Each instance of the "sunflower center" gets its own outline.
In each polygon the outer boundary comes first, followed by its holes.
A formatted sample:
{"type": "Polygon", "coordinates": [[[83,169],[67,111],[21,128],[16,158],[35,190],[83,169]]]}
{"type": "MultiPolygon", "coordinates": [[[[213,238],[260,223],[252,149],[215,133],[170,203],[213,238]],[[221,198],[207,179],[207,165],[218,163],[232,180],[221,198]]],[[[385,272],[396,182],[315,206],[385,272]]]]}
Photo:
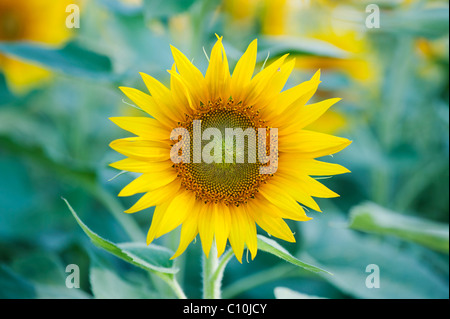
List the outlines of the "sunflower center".
{"type": "Polygon", "coordinates": [[[221,202],[238,206],[254,197],[260,184],[264,182],[270,175],[260,173],[261,164],[257,159],[258,142],[255,140],[257,129],[264,127],[265,123],[260,118],[258,112],[253,111],[251,107],[247,107],[235,103],[230,99],[226,104],[220,100],[203,105],[198,113],[179,124],[188,130],[192,141],[195,137],[194,125],[201,122],[199,129],[201,136],[210,136],[210,140],[202,138],[197,148],[191,142],[190,149],[191,159],[189,163],[181,163],[173,165],[182,180],[182,184],[185,188],[194,192],[197,199],[206,202],[221,202]],[[202,161],[195,161],[195,153],[202,149],[202,161]],[[237,133],[230,136],[230,132],[237,133]],[[205,134],[212,131],[214,134],[205,134]]]}

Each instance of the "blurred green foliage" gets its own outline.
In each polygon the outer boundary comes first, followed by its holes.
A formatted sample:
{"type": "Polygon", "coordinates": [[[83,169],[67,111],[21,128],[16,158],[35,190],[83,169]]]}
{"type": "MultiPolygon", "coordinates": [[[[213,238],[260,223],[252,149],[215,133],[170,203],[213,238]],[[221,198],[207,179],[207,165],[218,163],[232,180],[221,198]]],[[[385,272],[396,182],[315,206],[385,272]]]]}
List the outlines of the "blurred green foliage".
{"type": "Polygon", "coordinates": [[[298,243],[266,243],[273,240],[260,237],[261,249],[254,261],[239,263],[232,258],[224,274],[223,296],[229,298],[309,298],[313,296],[329,298],[449,298],[449,93],[448,70],[449,64],[448,1],[311,1],[300,1],[291,9],[285,1],[277,0],[236,2],[231,0],[135,1],[92,0],[83,2],[80,26],[70,40],[58,47],[25,41],[0,41],[0,62],[3,58],[22,60],[51,70],[51,76],[20,92],[10,84],[8,71],[0,65],[0,298],[174,298],[173,294],[154,267],[171,277],[175,268],[178,281],[188,297],[201,297],[200,258],[201,248],[198,242],[191,245],[185,254],[168,264],[168,252],[178,245],[178,233],[168,234],[155,243],[161,248],[150,254],[137,244],[112,244],[144,241],[151,220],[152,208],[133,215],[123,213],[137,198],[116,198],[118,191],[134,177],[129,173],[115,177],[118,172],[107,166],[121,157],[107,147],[111,140],[127,135],[108,121],[109,116],[138,115],[116,88],[121,85],[145,89],[137,72],[145,72],[167,84],[172,63],[169,44],[179,48],[204,72],[208,63],[203,51],[209,52],[218,34],[224,35],[224,42],[232,67],[248,44],[256,37],[259,42],[258,64],[288,52],[300,61],[286,87],[290,87],[313,76],[312,69],[322,68],[322,84],[317,98],[340,96],[344,99],[335,107],[336,116],[323,121],[322,127],[333,127],[340,117],[345,119],[345,125],[334,128],[336,134],[350,138],[354,143],[335,157],[326,159],[347,166],[353,173],[321,181],[341,195],[339,199],[319,200],[324,214],[310,212],[313,221],[305,223],[290,222],[298,243]],[[381,8],[381,29],[365,28],[365,5],[376,2],[381,8]],[[67,264],[80,266],[81,289],[68,289],[65,285],[67,264]],[[365,286],[368,264],[379,265],[381,287],[370,289],[365,286]],[[312,273],[276,257],[296,263],[299,259],[333,273],[312,273]],[[334,31],[316,35],[314,31],[331,24],[334,31]],[[61,197],[66,198],[77,212],[72,215],[61,197]],[[80,225],[94,243],[122,259],[114,257],[91,243],[80,225]],[[345,32],[359,35],[343,43],[345,32]]]}

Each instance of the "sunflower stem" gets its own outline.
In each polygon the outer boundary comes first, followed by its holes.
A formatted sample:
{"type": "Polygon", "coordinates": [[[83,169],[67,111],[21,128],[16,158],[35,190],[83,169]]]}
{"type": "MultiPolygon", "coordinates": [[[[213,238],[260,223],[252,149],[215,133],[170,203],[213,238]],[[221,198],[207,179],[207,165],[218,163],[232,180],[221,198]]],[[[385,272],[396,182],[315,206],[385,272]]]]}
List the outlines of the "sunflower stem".
{"type": "Polygon", "coordinates": [[[183,290],[179,284],[175,277],[174,277],[170,279],[172,280],[166,280],[166,282],[171,288],[179,300],[180,299],[187,299],[187,298],[183,290]]]}
{"type": "Polygon", "coordinates": [[[212,280],[222,282],[224,271],[226,266],[233,256],[233,250],[230,248],[220,259],[219,264],[215,272],[214,272],[212,280]]]}
{"type": "Polygon", "coordinates": [[[221,282],[222,276],[217,276],[215,275],[220,265],[215,242],[213,242],[208,258],[206,255],[203,255],[203,299],[221,299],[221,282]]]}

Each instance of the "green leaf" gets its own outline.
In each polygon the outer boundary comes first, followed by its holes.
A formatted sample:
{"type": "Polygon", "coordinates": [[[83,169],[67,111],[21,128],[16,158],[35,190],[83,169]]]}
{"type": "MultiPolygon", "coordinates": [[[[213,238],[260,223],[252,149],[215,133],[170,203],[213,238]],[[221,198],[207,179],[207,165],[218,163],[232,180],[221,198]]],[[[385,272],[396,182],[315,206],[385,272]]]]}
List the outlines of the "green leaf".
{"type": "Polygon", "coordinates": [[[312,223],[306,223],[301,225],[302,234],[304,239],[303,243],[306,252],[300,253],[302,259],[330,270],[335,276],[323,276],[321,277],[342,291],[357,298],[382,299],[411,299],[448,298],[449,293],[448,280],[448,257],[446,261],[446,269],[438,266],[435,259],[434,252],[427,250],[420,246],[410,247],[400,247],[391,241],[383,240],[374,236],[369,236],[341,226],[345,221],[344,217],[330,211],[326,214],[317,216],[312,223]],[[370,288],[366,286],[366,281],[372,272],[367,271],[367,266],[373,264],[379,267],[380,288],[370,288]],[[433,254],[425,254],[426,251],[433,254]]]}
{"type": "Polygon", "coordinates": [[[12,262],[11,266],[14,271],[32,284],[36,292],[36,298],[53,299],[60,299],[64,298],[77,299],[82,299],[91,298],[91,296],[82,289],[74,288],[68,288],[66,285],[66,279],[68,275],[65,271],[65,267],[57,255],[47,251],[39,251],[19,257],[12,262]]]}
{"type": "Polygon", "coordinates": [[[178,272],[178,269],[173,266],[173,261],[169,259],[173,252],[163,247],[152,245],[147,246],[138,244],[115,244],[101,237],[88,228],[81,220],[65,198],[63,198],[74,217],[82,229],[95,245],[124,260],[134,265],[149,271],[161,274],[172,275],[178,272]]]}
{"type": "Polygon", "coordinates": [[[398,214],[373,203],[365,203],[355,207],[351,210],[349,228],[372,233],[387,235],[391,235],[420,244],[427,247],[440,252],[449,253],[449,228],[448,224],[440,223],[416,217],[398,214]]]}
{"type": "Polygon", "coordinates": [[[34,147],[41,148],[45,155],[54,160],[58,160],[65,161],[61,154],[62,144],[60,136],[54,134],[54,128],[37,120],[25,110],[14,107],[4,107],[0,109],[0,137],[10,138],[17,146],[15,147],[24,149],[34,147]],[[36,132],[40,132],[40,134],[36,134],[36,132]]]}
{"type": "Polygon", "coordinates": [[[14,100],[14,95],[9,91],[6,80],[3,74],[1,72],[0,75],[0,105],[8,104],[14,100]]]}
{"type": "Polygon", "coordinates": [[[324,299],[324,298],[305,294],[295,291],[285,287],[276,287],[274,290],[274,294],[276,299],[324,299]]]}
{"type": "Polygon", "coordinates": [[[74,76],[91,78],[96,79],[111,79],[113,76],[113,72],[112,64],[109,58],[103,55],[94,52],[82,47],[77,43],[73,42],[69,43],[63,48],[57,49],[47,47],[30,42],[0,42],[0,51],[6,55],[10,55],[39,65],[52,70],[74,76]]]}
{"type": "Polygon", "coordinates": [[[166,248],[161,246],[151,245],[148,246],[144,243],[122,243],[118,245],[127,255],[131,257],[136,261],[148,268],[159,272],[168,273],[175,273],[179,270],[173,267],[173,261],[170,260],[170,258],[173,254],[173,252],[166,248]]]}
{"type": "Polygon", "coordinates": [[[261,235],[258,235],[258,249],[267,252],[276,256],[290,263],[310,271],[317,273],[326,273],[332,275],[331,273],[325,270],[299,260],[293,256],[286,250],[275,241],[261,235]]]}
{"type": "Polygon", "coordinates": [[[57,256],[49,252],[34,252],[15,259],[11,264],[11,266],[18,274],[23,276],[33,282],[49,285],[60,285],[65,287],[66,274],[65,273],[65,268],[57,256]]]}
{"type": "Polygon", "coordinates": [[[10,268],[5,265],[0,265],[0,299],[28,299],[36,297],[36,293],[35,289],[31,283],[17,274],[13,272],[10,268]]]}
{"type": "Polygon", "coordinates": [[[93,252],[90,252],[90,257],[91,263],[89,277],[91,288],[95,298],[102,299],[138,299],[157,298],[158,294],[149,287],[149,280],[143,276],[136,276],[140,274],[133,273],[134,277],[127,273],[120,272],[104,258],[93,252]]]}
{"type": "Polygon", "coordinates": [[[259,39],[258,47],[258,61],[262,62],[267,57],[267,53],[270,52],[270,57],[273,57],[288,53],[290,54],[307,55],[311,55],[324,57],[341,58],[345,58],[349,56],[349,53],[327,42],[314,39],[286,36],[267,36],[259,39]]]}

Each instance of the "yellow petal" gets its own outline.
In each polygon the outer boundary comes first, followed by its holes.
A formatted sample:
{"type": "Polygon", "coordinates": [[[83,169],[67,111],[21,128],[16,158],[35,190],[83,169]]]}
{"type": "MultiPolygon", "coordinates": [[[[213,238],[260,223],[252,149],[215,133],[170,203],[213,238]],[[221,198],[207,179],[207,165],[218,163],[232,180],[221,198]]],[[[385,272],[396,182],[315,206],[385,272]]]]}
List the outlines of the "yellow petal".
{"type": "Polygon", "coordinates": [[[233,72],[231,83],[231,93],[234,100],[238,103],[243,97],[243,89],[247,87],[250,83],[251,79],[253,75],[256,62],[257,54],[257,38],[250,43],[250,44],[245,52],[239,60],[236,65],[233,72]]]}
{"type": "Polygon", "coordinates": [[[330,198],[339,197],[340,195],[331,190],[324,185],[313,178],[312,178],[308,176],[304,176],[303,178],[310,192],[311,196],[322,198],[330,198]]]}
{"type": "Polygon", "coordinates": [[[151,96],[139,90],[133,88],[123,87],[119,87],[124,94],[130,99],[139,107],[144,111],[162,123],[162,124],[171,129],[174,127],[175,122],[167,116],[164,112],[155,102],[151,96]]]}
{"type": "Polygon", "coordinates": [[[169,89],[167,88],[161,83],[150,75],[140,72],[140,74],[146,86],[158,107],[166,113],[169,117],[175,121],[183,120],[183,114],[179,112],[179,109],[174,106],[172,95],[169,89]]]}
{"type": "Polygon", "coordinates": [[[175,63],[178,71],[182,78],[185,79],[185,83],[191,93],[195,103],[198,105],[200,101],[207,103],[203,93],[205,80],[201,72],[190,62],[186,56],[173,46],[170,46],[175,63]]]}
{"type": "Polygon", "coordinates": [[[162,219],[167,209],[171,202],[172,201],[167,201],[157,206],[156,205],[153,215],[151,225],[147,234],[146,242],[148,246],[155,238],[156,230],[157,230],[162,219]]]}
{"type": "Polygon", "coordinates": [[[330,110],[325,113],[316,121],[306,126],[305,129],[334,135],[338,132],[343,131],[348,125],[348,120],[344,114],[337,110],[330,110]]]}
{"type": "Polygon", "coordinates": [[[312,159],[302,159],[295,156],[295,154],[289,153],[283,153],[279,160],[279,172],[289,174],[294,174],[294,172],[298,172],[303,175],[316,176],[328,176],[342,174],[351,172],[348,169],[338,164],[319,161],[312,159]]]}
{"type": "Polygon", "coordinates": [[[170,90],[157,80],[151,76],[145,73],[141,72],[140,73],[140,74],[147,88],[152,96],[157,100],[163,100],[170,94],[170,90]]]}
{"type": "Polygon", "coordinates": [[[248,205],[242,205],[242,207],[239,207],[239,212],[240,212],[242,229],[245,235],[245,241],[246,245],[252,256],[252,261],[256,257],[257,251],[257,234],[256,225],[255,221],[251,215],[248,211],[248,205]]]}
{"type": "Polygon", "coordinates": [[[291,59],[291,60],[282,65],[275,73],[268,85],[264,91],[264,98],[259,100],[258,105],[261,109],[271,103],[284,87],[294,67],[295,63],[295,59],[291,59]]]}
{"type": "Polygon", "coordinates": [[[268,208],[263,205],[259,205],[258,201],[249,201],[247,205],[247,212],[251,215],[258,225],[268,233],[278,238],[291,242],[295,242],[295,239],[291,231],[288,226],[283,220],[282,218],[277,218],[273,217],[267,212],[268,208]]]}
{"type": "Polygon", "coordinates": [[[209,100],[214,101],[219,98],[225,101],[230,97],[230,91],[229,87],[230,83],[230,76],[228,63],[225,51],[222,44],[222,39],[220,37],[212,49],[208,68],[205,76],[206,84],[209,90],[209,100]]]}
{"type": "Polygon", "coordinates": [[[257,234],[255,221],[252,218],[247,211],[247,205],[242,205],[239,207],[234,207],[230,206],[230,211],[231,223],[229,239],[234,252],[236,257],[238,261],[242,263],[242,257],[244,246],[245,244],[252,255],[252,259],[254,259],[257,253],[257,234]]]}
{"type": "MultiPolygon", "coordinates": [[[[309,81],[306,81],[282,93],[279,100],[283,106],[286,105],[287,107],[292,105],[294,103],[297,105],[303,105],[314,95],[317,90],[318,86],[321,82],[320,80],[321,72],[322,71],[318,70],[309,81]]],[[[281,109],[279,113],[281,113],[281,109]]]]}
{"type": "Polygon", "coordinates": [[[170,131],[165,128],[161,126],[160,122],[154,119],[146,117],[111,117],[109,119],[121,128],[146,139],[154,141],[170,141],[170,131]]]}
{"type": "Polygon", "coordinates": [[[230,206],[229,210],[230,212],[230,228],[229,241],[232,248],[236,257],[241,264],[242,262],[242,258],[245,242],[247,229],[244,225],[242,214],[247,214],[243,210],[233,206],[230,206]]]}
{"type": "Polygon", "coordinates": [[[299,221],[306,221],[312,219],[307,216],[304,210],[286,191],[282,185],[273,183],[274,182],[267,182],[269,183],[260,186],[259,193],[269,202],[265,202],[259,198],[258,201],[266,207],[266,212],[272,216],[270,217],[276,218],[278,217],[287,218],[299,221]]]}
{"type": "Polygon", "coordinates": [[[215,222],[215,239],[217,248],[218,258],[222,255],[225,249],[227,241],[230,231],[231,218],[229,209],[226,205],[216,204],[217,209],[215,211],[214,224],[215,222]]]}
{"type": "Polygon", "coordinates": [[[196,236],[198,233],[198,219],[199,213],[203,204],[202,202],[196,201],[191,211],[183,223],[181,229],[179,245],[176,252],[170,259],[173,259],[181,255],[196,236]]]}
{"type": "Polygon", "coordinates": [[[308,190],[305,185],[294,178],[285,178],[282,174],[278,174],[270,181],[279,187],[283,187],[285,190],[294,200],[319,212],[321,212],[320,208],[313,198],[310,195],[308,190]]]}
{"type": "Polygon", "coordinates": [[[180,180],[176,179],[170,183],[154,190],[148,192],[141,197],[132,207],[125,211],[125,213],[134,213],[145,209],[150,207],[159,205],[163,203],[172,199],[177,193],[180,188],[181,184],[180,180]]]}
{"type": "Polygon", "coordinates": [[[203,251],[208,259],[209,255],[214,237],[214,229],[215,231],[214,222],[214,217],[215,213],[214,212],[216,204],[204,204],[199,215],[198,225],[198,229],[201,240],[203,251]]]}
{"type": "Polygon", "coordinates": [[[264,98],[264,92],[269,86],[274,76],[279,70],[288,55],[287,53],[275,61],[273,63],[257,74],[255,76],[251,81],[249,87],[243,100],[244,105],[254,105],[259,101],[264,98]]]}
{"type": "Polygon", "coordinates": [[[140,176],[134,180],[122,189],[118,196],[131,196],[140,193],[151,191],[168,184],[174,180],[177,176],[175,170],[166,170],[162,171],[149,173],[145,173],[140,176]]]}
{"type": "Polygon", "coordinates": [[[185,191],[174,198],[170,204],[165,212],[163,217],[156,232],[156,238],[157,238],[171,231],[180,225],[184,222],[186,218],[191,212],[195,202],[195,195],[191,192],[185,191]]]}
{"type": "Polygon", "coordinates": [[[170,145],[165,143],[153,141],[144,140],[139,137],[133,137],[127,138],[119,139],[112,141],[109,146],[113,149],[122,154],[135,159],[146,161],[164,161],[170,159],[170,145]]]}
{"type": "Polygon", "coordinates": [[[280,137],[279,136],[278,144],[279,148],[279,152],[287,152],[298,153],[298,158],[315,158],[336,153],[348,146],[352,142],[345,138],[338,137],[331,135],[315,132],[304,130],[280,137]]]}
{"type": "Polygon", "coordinates": [[[280,130],[283,134],[289,134],[299,130],[314,122],[322,116],[330,107],[342,99],[338,98],[334,98],[308,105],[304,105],[298,108],[293,109],[290,116],[288,124],[280,130]]]}
{"type": "Polygon", "coordinates": [[[156,206],[151,225],[147,237],[147,244],[148,244],[155,239],[171,231],[183,223],[189,213],[194,203],[195,199],[191,192],[183,192],[170,201],[168,201],[161,205],[156,206]]]}
{"type": "Polygon", "coordinates": [[[131,158],[126,158],[108,165],[112,167],[120,170],[139,173],[143,173],[156,172],[168,169],[173,166],[173,162],[171,161],[150,162],[142,161],[131,158]]]}
{"type": "Polygon", "coordinates": [[[277,128],[281,125],[277,123],[283,123],[291,118],[291,113],[295,113],[299,108],[308,102],[315,93],[320,83],[320,71],[319,69],[310,80],[302,83],[279,94],[280,95],[276,98],[265,112],[272,112],[270,113],[264,113],[265,116],[272,118],[276,121],[277,128]],[[289,110],[293,108],[293,112],[289,112],[289,116],[285,114],[287,109],[289,110]]]}
{"type": "Polygon", "coordinates": [[[183,82],[183,80],[180,75],[176,72],[176,68],[175,63],[170,71],[169,69],[168,71],[171,76],[171,92],[172,92],[175,105],[180,109],[182,115],[190,114],[192,110],[197,110],[192,101],[191,95],[187,87],[183,82]]]}
{"type": "Polygon", "coordinates": [[[283,177],[283,179],[292,180],[300,187],[307,189],[309,195],[314,197],[325,198],[329,198],[338,197],[340,195],[329,189],[324,185],[315,179],[311,177],[306,175],[302,175],[301,173],[296,173],[293,177],[293,175],[282,172],[277,172],[280,177],[283,177]]]}

